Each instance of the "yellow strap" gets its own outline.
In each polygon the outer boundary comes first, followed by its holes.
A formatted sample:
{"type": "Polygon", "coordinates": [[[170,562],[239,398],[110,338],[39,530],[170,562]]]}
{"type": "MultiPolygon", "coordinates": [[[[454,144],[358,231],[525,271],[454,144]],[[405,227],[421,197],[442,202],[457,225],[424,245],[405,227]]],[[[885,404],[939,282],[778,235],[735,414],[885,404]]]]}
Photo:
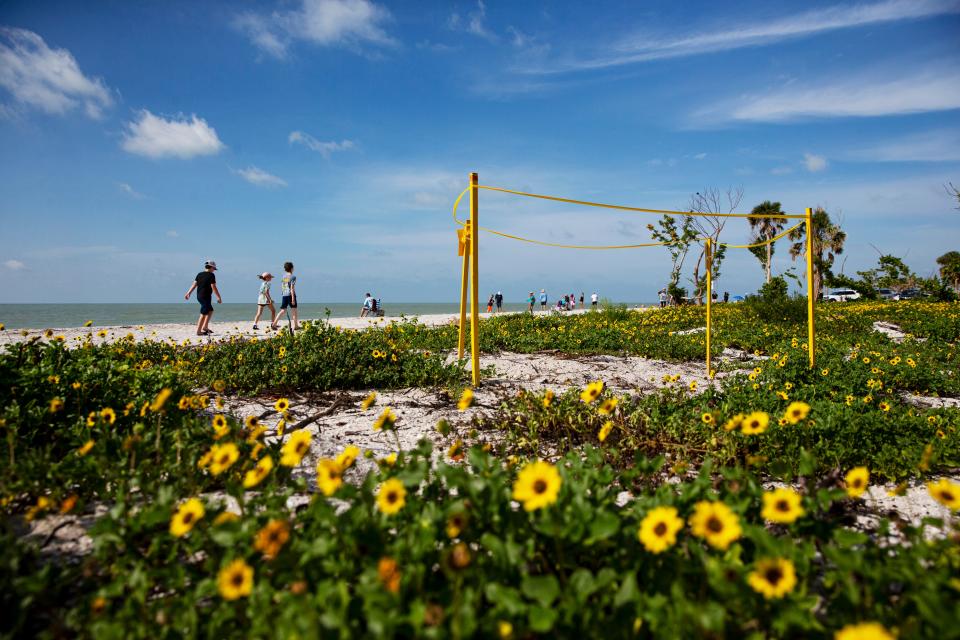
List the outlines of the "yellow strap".
{"type": "Polygon", "coordinates": [[[666,244],[662,242],[627,245],[609,245],[605,246],[583,245],[571,245],[545,242],[509,234],[483,227],[479,227],[480,230],[503,237],[539,245],[559,248],[597,250],[624,249],[641,248],[645,247],[662,246],[666,244]]]}
{"type": "Polygon", "coordinates": [[[791,232],[804,224],[804,222],[801,222],[767,241],[753,244],[743,245],[734,245],[726,243],[721,243],[721,246],[729,248],[747,249],[765,246],[774,242],[786,236],[791,232]]]}
{"type": "MultiPolygon", "coordinates": [[[[759,218],[794,219],[805,219],[806,215],[772,214],[705,213],[685,211],[679,211],[652,209],[592,202],[546,195],[529,193],[497,187],[481,185],[477,188],[529,197],[567,203],[619,210],[649,213],[675,215],[686,215],[708,217],[736,217],[759,218]]],[[[465,190],[460,197],[467,191],[465,190]]]]}

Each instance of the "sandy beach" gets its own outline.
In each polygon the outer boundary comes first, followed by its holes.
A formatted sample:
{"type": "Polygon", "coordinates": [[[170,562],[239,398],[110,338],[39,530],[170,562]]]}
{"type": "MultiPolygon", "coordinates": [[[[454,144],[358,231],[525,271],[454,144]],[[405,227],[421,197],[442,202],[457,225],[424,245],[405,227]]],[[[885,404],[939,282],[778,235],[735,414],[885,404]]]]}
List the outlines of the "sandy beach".
{"type": "MultiPolygon", "coordinates": [[[[45,340],[62,336],[69,345],[90,334],[95,343],[112,342],[131,335],[138,341],[150,340],[181,343],[208,343],[233,337],[250,338],[255,337],[260,338],[269,337],[277,333],[269,329],[269,320],[260,322],[259,330],[254,331],[249,323],[211,321],[210,327],[214,334],[207,336],[196,335],[195,323],[179,323],[75,327],[68,328],[44,327],[29,329],[6,329],[0,332],[0,345],[20,342],[39,337],[45,340]],[[47,331],[52,331],[52,338],[46,338],[47,331]]],[[[363,330],[371,327],[384,326],[392,322],[415,321],[426,326],[436,326],[458,323],[458,314],[427,314],[407,317],[352,318],[310,319],[311,323],[323,321],[345,329],[363,330]]],[[[564,315],[588,313],[588,308],[564,312],[564,315]]],[[[481,319],[507,314],[480,313],[481,319]]],[[[546,315],[559,312],[551,311],[536,311],[535,315],[546,315]]],[[[280,325],[282,330],[287,326],[285,321],[280,325]]]]}

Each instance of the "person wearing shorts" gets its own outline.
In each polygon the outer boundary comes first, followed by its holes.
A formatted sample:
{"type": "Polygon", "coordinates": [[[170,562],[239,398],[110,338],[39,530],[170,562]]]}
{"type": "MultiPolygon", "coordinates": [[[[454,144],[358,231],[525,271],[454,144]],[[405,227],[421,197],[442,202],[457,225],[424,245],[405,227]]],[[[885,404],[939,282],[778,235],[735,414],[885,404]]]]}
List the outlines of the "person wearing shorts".
{"type": "Polygon", "coordinates": [[[200,305],[200,315],[197,325],[197,335],[208,335],[213,333],[209,328],[209,323],[213,314],[212,295],[216,294],[218,304],[222,303],[222,299],[216,285],[216,279],[214,273],[217,269],[216,263],[212,260],[207,260],[204,266],[204,271],[198,273],[192,285],[183,298],[188,301],[194,289],[197,293],[197,300],[200,305]]]}
{"type": "MultiPolygon", "coordinates": [[[[293,274],[294,266],[292,262],[284,262],[284,269],[285,273],[281,279],[281,303],[280,312],[286,315],[289,325],[292,315],[292,321],[291,330],[298,330],[299,328],[297,305],[297,297],[295,285],[297,277],[293,274]]],[[[279,326],[275,323],[271,326],[275,331],[279,326]]]]}
{"type": "Polygon", "coordinates": [[[259,290],[257,303],[258,307],[253,324],[253,330],[259,330],[258,323],[261,317],[265,307],[269,307],[271,315],[271,326],[275,323],[277,314],[274,306],[274,302],[270,293],[270,282],[274,277],[268,272],[264,272],[257,277],[262,281],[259,290]]]}

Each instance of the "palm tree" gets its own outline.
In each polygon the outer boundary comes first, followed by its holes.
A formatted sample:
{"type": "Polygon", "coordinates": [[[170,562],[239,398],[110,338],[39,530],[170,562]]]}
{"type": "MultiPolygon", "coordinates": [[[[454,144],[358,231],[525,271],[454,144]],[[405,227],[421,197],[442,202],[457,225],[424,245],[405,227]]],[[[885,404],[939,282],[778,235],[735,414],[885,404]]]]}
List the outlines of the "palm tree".
{"type": "MultiPolygon", "coordinates": [[[[842,253],[846,237],[846,233],[842,230],[838,224],[834,224],[826,211],[818,207],[812,216],[811,222],[813,234],[812,243],[813,247],[813,284],[814,300],[819,299],[822,288],[824,277],[831,273],[831,268],[837,255],[842,253]]],[[[806,225],[802,225],[789,233],[789,239],[794,242],[791,246],[790,251],[791,258],[795,260],[806,253],[806,225]]]]}
{"type": "Polygon", "coordinates": [[[960,288],[960,252],[954,251],[950,251],[937,258],[936,263],[941,266],[939,270],[942,281],[949,282],[954,289],[960,288]]]}
{"type": "MultiPolygon", "coordinates": [[[[785,224],[785,219],[772,217],[760,217],[756,218],[747,218],[754,237],[750,243],[768,242],[765,246],[752,248],[751,252],[758,258],[765,271],[767,284],[771,281],[771,264],[774,251],[774,244],[769,241],[782,230],[785,224]]],[[[771,202],[767,200],[752,209],[751,215],[782,215],[781,204],[777,202],[771,202]]]]}

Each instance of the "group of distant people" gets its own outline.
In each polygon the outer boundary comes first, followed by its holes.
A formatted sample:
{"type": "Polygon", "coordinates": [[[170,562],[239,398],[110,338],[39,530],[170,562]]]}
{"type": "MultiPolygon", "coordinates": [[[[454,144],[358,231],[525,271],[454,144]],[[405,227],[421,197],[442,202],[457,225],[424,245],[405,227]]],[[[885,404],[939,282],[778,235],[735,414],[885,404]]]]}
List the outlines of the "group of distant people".
{"type": "MultiPolygon", "coordinates": [[[[223,301],[216,284],[216,276],[217,266],[215,261],[207,260],[204,265],[204,270],[197,275],[189,290],[185,294],[184,299],[188,300],[195,289],[197,300],[200,305],[200,315],[197,325],[197,336],[209,335],[214,332],[208,328],[214,312],[211,298],[216,295],[218,305],[223,301]]],[[[285,314],[291,330],[299,330],[299,325],[297,305],[296,280],[293,263],[288,261],[283,264],[284,274],[281,279],[281,314],[285,314]]],[[[271,329],[278,329],[278,316],[270,290],[270,285],[274,277],[270,272],[263,272],[256,277],[261,281],[258,296],[256,314],[253,323],[253,330],[259,330],[258,324],[266,307],[270,309],[271,316],[271,329]]]]}
{"type": "MultiPolygon", "coordinates": [[[[539,299],[540,308],[544,311],[548,309],[549,303],[549,297],[545,289],[541,289],[538,297],[532,291],[528,293],[528,310],[532,315],[536,303],[539,299]]],[[[574,293],[570,293],[558,298],[555,308],[556,311],[571,311],[576,309],[577,305],[577,297],[574,293]]],[[[590,295],[591,304],[591,308],[597,308],[599,299],[598,293],[594,292],[590,295]]],[[[579,304],[582,309],[585,305],[585,293],[581,291],[579,298],[579,304]]]]}
{"type": "Polygon", "coordinates": [[[369,316],[383,316],[384,314],[383,308],[380,300],[372,296],[368,291],[363,302],[359,318],[363,318],[369,316]]]}
{"type": "MultiPolygon", "coordinates": [[[[681,304],[682,302],[694,300],[692,299],[678,301],[675,296],[669,294],[666,289],[662,289],[658,292],[659,298],[659,305],[661,308],[669,306],[675,306],[681,304]]],[[[730,293],[724,290],[722,301],[724,303],[728,303],[730,298],[730,293]]],[[[712,292],[712,302],[719,302],[718,295],[716,292],[712,292]]],[[[695,302],[699,305],[699,300],[695,302]]]]}

